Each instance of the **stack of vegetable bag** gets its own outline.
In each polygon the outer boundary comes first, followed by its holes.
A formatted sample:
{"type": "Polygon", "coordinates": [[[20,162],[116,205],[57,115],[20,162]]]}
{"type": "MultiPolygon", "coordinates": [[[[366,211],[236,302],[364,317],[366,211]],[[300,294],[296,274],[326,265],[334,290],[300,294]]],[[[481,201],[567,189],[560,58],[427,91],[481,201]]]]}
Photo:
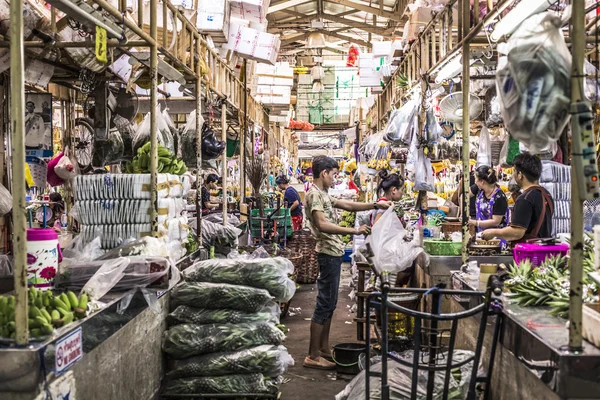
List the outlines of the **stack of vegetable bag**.
{"type": "Polygon", "coordinates": [[[265,259],[238,259],[208,260],[197,263],[185,271],[186,282],[177,287],[172,296],[175,308],[166,319],[170,326],[163,338],[163,350],[173,361],[171,370],[167,375],[165,394],[216,394],[271,393],[277,392],[281,376],[294,361],[282,344],[285,336],[279,324],[279,307],[275,301],[289,301],[295,292],[295,283],[287,276],[294,271],[291,262],[283,257],[265,259]]]}

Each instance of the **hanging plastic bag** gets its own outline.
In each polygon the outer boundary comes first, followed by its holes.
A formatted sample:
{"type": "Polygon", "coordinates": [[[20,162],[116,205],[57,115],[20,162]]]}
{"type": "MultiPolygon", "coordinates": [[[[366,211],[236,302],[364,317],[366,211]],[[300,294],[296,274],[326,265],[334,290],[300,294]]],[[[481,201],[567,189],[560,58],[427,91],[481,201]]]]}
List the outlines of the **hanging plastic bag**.
{"type": "Polygon", "coordinates": [[[435,142],[439,140],[443,135],[443,131],[442,127],[438,123],[434,111],[433,107],[430,107],[426,113],[426,129],[427,137],[426,135],[427,140],[431,142],[435,142]]]}
{"type": "Polygon", "coordinates": [[[506,55],[499,58],[496,80],[503,119],[511,135],[518,141],[527,145],[529,149],[535,152],[558,140],[569,120],[570,96],[570,79],[571,57],[562,33],[562,22],[560,18],[550,13],[540,13],[532,16],[523,22],[510,38],[504,46],[499,46],[499,52],[506,55]]]}
{"type": "Polygon", "coordinates": [[[413,135],[407,157],[406,165],[406,169],[408,173],[409,180],[414,181],[414,175],[416,171],[417,167],[418,145],[418,135],[413,135]]]}
{"type": "MultiPolygon", "coordinates": [[[[157,120],[156,123],[158,143],[168,149],[174,154],[176,154],[174,146],[173,137],[165,120],[161,111],[160,106],[157,106],[156,115],[157,120]]],[[[147,113],[142,122],[138,127],[132,141],[134,155],[137,154],[137,150],[150,140],[150,113],[147,113]]]]}
{"type": "Polygon", "coordinates": [[[433,172],[430,159],[425,156],[423,149],[419,149],[417,159],[415,175],[415,181],[414,190],[419,191],[434,191],[434,179],[433,172]]]}
{"type": "Polygon", "coordinates": [[[415,117],[418,111],[418,102],[415,100],[410,100],[403,105],[393,117],[388,124],[385,134],[385,140],[398,146],[408,146],[411,139],[412,127],[415,122],[415,117]]]}
{"type": "Polygon", "coordinates": [[[56,175],[63,180],[67,181],[73,178],[79,174],[77,163],[75,162],[65,153],[60,159],[54,168],[56,175]]]}
{"type": "Polygon", "coordinates": [[[47,181],[50,186],[55,187],[60,186],[64,184],[64,180],[59,177],[56,173],[55,168],[60,160],[64,157],[64,153],[61,152],[51,160],[48,163],[47,172],[46,170],[47,176],[46,175],[47,181]]]}
{"type": "Polygon", "coordinates": [[[491,144],[488,130],[486,126],[483,126],[480,133],[479,142],[479,148],[477,156],[477,166],[491,166],[492,164],[491,144]]]}
{"type": "Polygon", "coordinates": [[[510,140],[510,136],[508,135],[507,135],[500,152],[498,167],[505,168],[509,166],[507,162],[507,158],[510,140]]]}
{"type": "MultiPolygon", "coordinates": [[[[196,111],[193,111],[188,115],[186,124],[183,128],[180,135],[180,146],[181,156],[186,166],[193,168],[197,166],[197,145],[196,122],[196,111]]],[[[200,125],[204,125],[204,120],[201,115],[200,125]]]]}
{"type": "Polygon", "coordinates": [[[220,157],[226,147],[226,142],[218,140],[215,131],[205,122],[202,129],[202,139],[201,143],[202,155],[203,159],[211,160],[220,157]]]}
{"type": "Polygon", "coordinates": [[[379,274],[383,271],[390,273],[397,273],[405,270],[411,267],[413,262],[420,254],[424,252],[423,248],[419,246],[416,241],[406,242],[405,239],[407,233],[396,213],[392,206],[382,214],[382,216],[372,229],[371,235],[367,237],[366,243],[370,243],[374,256],[373,260],[375,268],[379,274]]]}

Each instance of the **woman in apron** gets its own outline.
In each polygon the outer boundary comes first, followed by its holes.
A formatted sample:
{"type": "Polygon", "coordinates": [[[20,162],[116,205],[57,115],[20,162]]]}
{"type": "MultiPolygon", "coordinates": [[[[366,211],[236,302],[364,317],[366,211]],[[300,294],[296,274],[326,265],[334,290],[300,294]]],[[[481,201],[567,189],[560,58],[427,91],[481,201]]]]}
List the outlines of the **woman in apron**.
{"type": "MultiPolygon", "coordinates": [[[[480,166],[475,171],[475,184],[471,188],[471,196],[476,196],[476,219],[470,219],[469,223],[477,228],[477,232],[481,232],[487,229],[496,228],[502,228],[506,226],[509,220],[509,214],[508,201],[504,193],[497,184],[497,178],[495,173],[491,167],[487,166],[480,166]]],[[[503,248],[507,242],[502,241],[503,248]]]]}

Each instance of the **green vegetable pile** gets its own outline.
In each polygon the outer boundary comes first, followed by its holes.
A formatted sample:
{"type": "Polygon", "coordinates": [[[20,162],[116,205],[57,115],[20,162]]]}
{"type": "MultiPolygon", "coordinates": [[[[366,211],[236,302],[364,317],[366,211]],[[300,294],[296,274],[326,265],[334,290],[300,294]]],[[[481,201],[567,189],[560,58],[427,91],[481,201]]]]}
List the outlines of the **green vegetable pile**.
{"type": "MultiPolygon", "coordinates": [[[[54,329],[67,325],[77,319],[85,318],[87,310],[88,296],[84,294],[78,298],[73,292],[69,291],[58,296],[54,296],[50,290],[44,291],[31,287],[28,292],[28,299],[29,317],[28,322],[29,336],[33,338],[46,336],[51,334],[54,329]]],[[[9,338],[15,338],[16,333],[15,312],[15,298],[12,296],[0,296],[0,337],[9,338]]]]}
{"type": "Polygon", "coordinates": [[[185,271],[186,282],[203,282],[224,283],[248,286],[267,290],[276,300],[286,302],[292,299],[296,289],[296,284],[287,276],[293,272],[293,265],[288,259],[281,257],[249,260],[241,258],[237,259],[212,259],[199,262],[185,271]]]}
{"type": "Polygon", "coordinates": [[[273,302],[272,297],[266,289],[259,289],[246,286],[200,282],[186,282],[179,286],[174,292],[174,300],[177,305],[181,305],[196,306],[201,305],[207,308],[214,309],[230,309],[248,312],[258,312],[273,302]]]}
{"type": "Polygon", "coordinates": [[[288,365],[293,364],[293,360],[285,347],[281,346],[262,345],[249,349],[233,352],[208,354],[175,361],[173,369],[167,374],[167,378],[180,378],[240,374],[261,373],[267,376],[278,376],[284,373],[288,365]]]}
{"type": "Polygon", "coordinates": [[[280,345],[285,338],[284,333],[271,323],[260,322],[258,323],[249,323],[218,325],[201,325],[185,324],[174,326],[164,333],[162,347],[164,352],[176,360],[192,356],[216,352],[241,350],[264,344],[280,345]]]}
{"type": "Polygon", "coordinates": [[[167,316],[167,322],[171,325],[175,325],[188,323],[201,325],[202,324],[232,324],[258,322],[270,322],[275,324],[279,323],[280,308],[274,303],[255,313],[250,313],[241,311],[226,309],[219,309],[215,310],[209,309],[201,309],[183,305],[179,306],[167,316]]]}
{"type": "MultiPolygon", "coordinates": [[[[539,267],[535,268],[528,260],[512,265],[509,271],[510,279],[505,282],[505,287],[511,292],[510,299],[523,306],[549,306],[551,315],[567,318],[569,309],[570,274],[568,266],[568,257],[554,256],[546,259],[539,267]]],[[[593,241],[588,237],[584,244],[583,279],[583,301],[587,303],[598,302],[599,289],[587,275],[595,271],[593,241]]]]}
{"type": "Polygon", "coordinates": [[[277,383],[266,378],[261,373],[256,374],[238,375],[233,375],[213,377],[187,378],[178,379],[168,382],[165,390],[165,394],[196,394],[200,393],[205,394],[266,393],[276,392],[277,388],[277,383]]]}
{"type": "MultiPolygon", "coordinates": [[[[182,175],[188,170],[182,159],[178,158],[167,148],[159,144],[158,151],[158,164],[157,169],[158,173],[165,173],[178,175],[182,175]]],[[[150,142],[147,142],[137,150],[137,154],[131,162],[127,162],[125,168],[127,173],[135,174],[144,173],[150,173],[150,142]]]]}

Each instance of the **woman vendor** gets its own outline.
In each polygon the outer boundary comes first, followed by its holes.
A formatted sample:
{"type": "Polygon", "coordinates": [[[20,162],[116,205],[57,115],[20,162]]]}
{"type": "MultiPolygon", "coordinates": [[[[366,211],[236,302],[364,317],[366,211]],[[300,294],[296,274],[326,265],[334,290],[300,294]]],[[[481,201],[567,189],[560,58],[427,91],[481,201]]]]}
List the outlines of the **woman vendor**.
{"type": "Polygon", "coordinates": [[[504,193],[497,184],[497,178],[494,171],[491,167],[483,165],[479,167],[474,171],[475,183],[471,188],[471,196],[476,198],[475,207],[475,218],[470,218],[469,224],[476,227],[478,232],[491,228],[502,228],[506,226],[509,220],[509,216],[508,201],[504,193]]]}
{"type": "MultiPolygon", "coordinates": [[[[395,202],[400,200],[403,196],[404,180],[401,176],[395,173],[390,173],[386,170],[381,170],[379,173],[380,182],[377,189],[378,194],[383,193],[383,197],[379,198],[378,202],[386,202],[390,201],[395,202]]],[[[397,273],[395,283],[395,287],[401,287],[409,284],[415,268],[415,264],[414,261],[411,267],[397,273]]],[[[372,210],[370,218],[372,226],[376,224],[386,210],[372,210]]],[[[402,217],[403,212],[398,216],[404,227],[406,227],[406,223],[402,217]]],[[[396,208],[396,213],[398,214],[398,208],[396,208]]]]}
{"type": "Polygon", "coordinates": [[[276,183],[279,189],[284,192],[284,201],[290,209],[290,212],[293,229],[294,231],[298,231],[302,230],[303,226],[303,219],[302,204],[300,196],[296,189],[289,185],[289,179],[286,175],[282,175],[276,178],[276,183]]]}

